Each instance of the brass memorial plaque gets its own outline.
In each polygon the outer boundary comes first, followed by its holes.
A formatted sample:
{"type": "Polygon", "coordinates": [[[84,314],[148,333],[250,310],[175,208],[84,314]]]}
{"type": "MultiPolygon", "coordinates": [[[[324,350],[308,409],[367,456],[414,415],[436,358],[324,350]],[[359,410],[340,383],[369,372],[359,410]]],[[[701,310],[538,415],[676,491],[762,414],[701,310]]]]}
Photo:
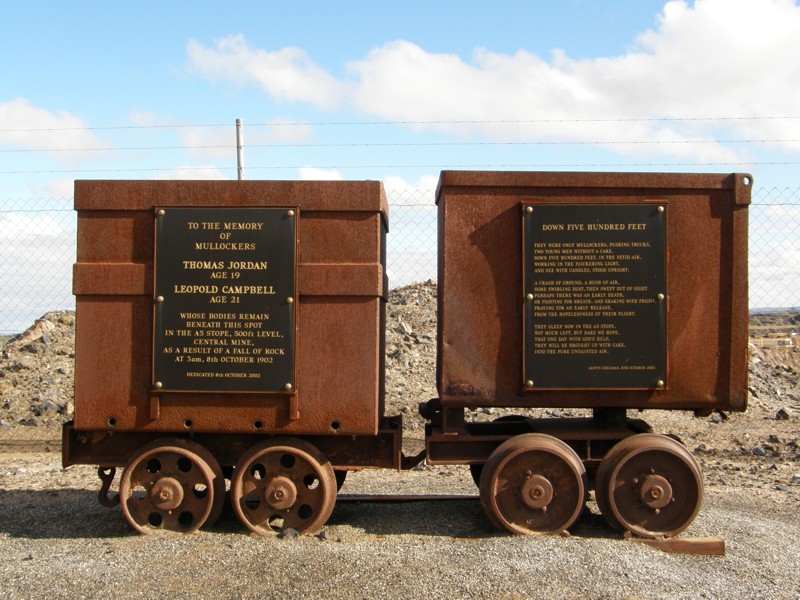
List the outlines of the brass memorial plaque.
{"type": "Polygon", "coordinates": [[[531,204],[523,207],[523,259],[525,304],[524,317],[524,365],[523,384],[526,389],[642,389],[666,387],[666,206],[657,204],[531,204]]]}
{"type": "Polygon", "coordinates": [[[294,390],[296,245],[297,208],[176,208],[164,207],[155,212],[155,299],[153,374],[153,389],[168,391],[285,392],[294,390]]]}

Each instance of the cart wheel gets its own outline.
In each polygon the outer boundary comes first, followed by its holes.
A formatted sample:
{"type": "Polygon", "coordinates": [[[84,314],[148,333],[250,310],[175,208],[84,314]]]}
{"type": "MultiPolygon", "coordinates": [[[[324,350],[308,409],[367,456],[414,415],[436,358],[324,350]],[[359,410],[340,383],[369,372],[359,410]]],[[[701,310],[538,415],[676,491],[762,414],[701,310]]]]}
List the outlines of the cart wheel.
{"type": "Polygon", "coordinates": [[[266,535],[292,528],[299,533],[313,532],[319,530],[329,518],[334,508],[336,497],[336,479],[333,469],[325,456],[311,444],[298,439],[273,439],[254,446],[243,455],[236,465],[231,487],[231,500],[237,515],[244,525],[259,535],[266,535]]]}
{"type": "Polygon", "coordinates": [[[501,444],[490,456],[484,466],[480,482],[481,503],[489,519],[499,528],[504,528],[515,534],[558,533],[570,527],[577,519],[583,509],[586,498],[586,474],[584,465],[577,455],[568,445],[554,437],[544,434],[530,433],[518,435],[501,444]]]}
{"type": "MultiPolygon", "coordinates": [[[[198,453],[196,444],[175,438],[158,440],[139,449],[129,461],[123,472],[120,483],[120,501],[124,516],[134,529],[145,534],[160,530],[187,533],[195,531],[205,523],[215,510],[219,486],[213,469],[202,455],[208,452],[203,449],[198,453]]],[[[221,486],[224,492],[224,479],[221,486]]]]}
{"type": "Polygon", "coordinates": [[[701,468],[685,447],[671,437],[655,434],[637,434],[623,440],[611,449],[598,468],[596,484],[597,503],[603,515],[612,527],[626,530],[638,536],[649,538],[674,536],[687,528],[699,512],[704,492],[701,468]]]}

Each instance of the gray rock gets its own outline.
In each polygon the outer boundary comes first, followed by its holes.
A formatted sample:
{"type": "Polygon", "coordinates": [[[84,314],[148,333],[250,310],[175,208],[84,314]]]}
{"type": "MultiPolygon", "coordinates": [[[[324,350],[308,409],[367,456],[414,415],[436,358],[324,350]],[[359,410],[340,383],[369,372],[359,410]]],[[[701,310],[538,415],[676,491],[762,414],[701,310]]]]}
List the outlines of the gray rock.
{"type": "Polygon", "coordinates": [[[280,539],[294,539],[299,537],[299,533],[295,529],[291,528],[287,528],[280,532],[277,536],[280,539]]]}

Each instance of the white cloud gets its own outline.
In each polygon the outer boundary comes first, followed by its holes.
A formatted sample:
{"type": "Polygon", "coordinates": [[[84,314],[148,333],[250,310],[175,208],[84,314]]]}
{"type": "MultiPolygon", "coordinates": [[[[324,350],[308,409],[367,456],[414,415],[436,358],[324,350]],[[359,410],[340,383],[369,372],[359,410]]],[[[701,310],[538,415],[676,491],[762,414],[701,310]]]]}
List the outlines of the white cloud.
{"type": "Polygon", "coordinates": [[[37,194],[43,193],[52,198],[72,200],[74,193],[74,180],[70,179],[56,179],[48,182],[43,186],[33,186],[32,191],[37,194]]]}
{"type": "Polygon", "coordinates": [[[53,216],[41,215],[30,217],[16,213],[0,214],[0,241],[3,251],[0,261],[0,330],[14,332],[22,331],[32,324],[34,320],[49,310],[75,306],[71,291],[72,264],[75,260],[75,231],[67,231],[53,216]]]}
{"type": "MultiPolygon", "coordinates": [[[[226,175],[216,166],[209,166],[186,165],[160,172],[155,175],[153,179],[166,180],[227,180],[231,178],[226,175]]],[[[235,167],[235,154],[232,163],[235,167]]]]}
{"type": "Polygon", "coordinates": [[[280,101],[291,102],[306,102],[325,110],[332,110],[340,105],[346,86],[314,64],[305,51],[299,48],[289,47],[269,52],[250,46],[241,34],[215,40],[212,47],[207,47],[194,40],[190,40],[187,45],[187,53],[190,63],[189,70],[213,81],[230,81],[240,85],[255,84],[280,101]]]}
{"type": "Polygon", "coordinates": [[[92,132],[82,119],[63,111],[54,112],[32,105],[27,99],[18,98],[5,102],[0,102],[0,145],[32,151],[42,151],[60,163],[71,164],[88,157],[97,157],[109,145],[92,132]],[[53,135],[52,130],[59,130],[57,135],[53,135]]]}
{"type": "Polygon", "coordinates": [[[392,205],[403,206],[415,206],[435,208],[435,191],[438,184],[438,176],[432,175],[424,175],[418,178],[416,181],[410,182],[399,176],[391,175],[383,178],[384,188],[391,207],[392,205]]]}
{"type": "MultiPolygon", "coordinates": [[[[188,127],[180,130],[180,138],[189,155],[214,160],[236,158],[236,131],[235,126],[233,122],[230,127],[188,127]]],[[[281,144],[299,144],[308,142],[313,139],[313,128],[307,124],[290,124],[284,120],[274,120],[266,123],[243,124],[243,143],[246,159],[248,147],[253,148],[264,145],[281,144]]]]}
{"type": "Polygon", "coordinates": [[[321,181],[330,180],[343,180],[343,175],[338,170],[332,169],[324,169],[307,166],[305,167],[301,167],[298,171],[298,176],[300,180],[317,180],[321,181]]]}
{"type": "Polygon", "coordinates": [[[749,213],[749,268],[750,304],[753,308],[800,306],[800,209],[793,194],[787,194],[785,198],[780,190],[771,190],[772,202],[786,202],[775,204],[763,204],[763,193],[756,199],[757,203],[750,206],[749,213]]]}
{"type": "MultiPolygon", "coordinates": [[[[241,35],[223,39],[208,48],[192,40],[187,49],[192,70],[209,78],[259,86],[276,101],[306,102],[328,110],[346,101],[363,114],[386,120],[418,122],[408,127],[434,129],[467,137],[477,136],[493,140],[561,143],[592,142],[620,153],[644,158],[664,154],[694,162],[746,162],[761,145],[735,145],[728,140],[800,140],[800,119],[741,120],[736,117],[776,117],[796,115],[800,99],[800,52],[796,52],[800,31],[800,7],[790,0],[675,0],[665,3],[655,28],[638,34],[625,55],[576,60],[557,48],[547,59],[523,50],[508,55],[477,48],[469,61],[455,54],[433,53],[405,40],[392,41],[349,63],[347,80],[337,80],[315,64],[302,49],[288,48],[270,52],[249,46],[241,35]],[[722,121],[696,120],[700,118],[729,118],[722,121]]],[[[763,143],[783,151],[800,152],[800,141],[763,143]]]]}
{"type": "Polygon", "coordinates": [[[63,229],[52,216],[45,215],[30,217],[17,213],[10,213],[0,214],[0,241],[13,247],[16,242],[25,242],[42,237],[57,237],[63,233],[63,229]]]}
{"type": "Polygon", "coordinates": [[[764,252],[755,252],[751,251],[749,259],[749,270],[750,306],[754,308],[775,307],[790,307],[800,305],[800,243],[794,240],[785,239],[777,243],[771,244],[764,252]]]}

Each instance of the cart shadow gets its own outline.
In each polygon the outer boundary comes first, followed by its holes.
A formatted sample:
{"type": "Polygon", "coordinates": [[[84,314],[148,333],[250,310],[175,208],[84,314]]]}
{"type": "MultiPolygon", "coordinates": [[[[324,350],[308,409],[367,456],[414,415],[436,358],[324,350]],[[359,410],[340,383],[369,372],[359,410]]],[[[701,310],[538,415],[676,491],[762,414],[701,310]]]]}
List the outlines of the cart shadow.
{"type": "MultiPolygon", "coordinates": [[[[338,502],[327,525],[332,526],[347,526],[375,536],[414,535],[468,539],[510,536],[509,532],[496,530],[485,515],[479,501],[475,499],[441,500],[420,499],[401,503],[358,501],[338,502]]],[[[581,538],[620,539],[622,533],[611,529],[602,516],[586,509],[570,529],[569,535],[581,538]]]]}
{"type": "Polygon", "coordinates": [[[38,539],[68,539],[115,538],[129,535],[129,530],[118,508],[110,510],[100,505],[97,498],[97,493],[84,489],[60,488],[40,490],[0,490],[0,535],[5,535],[15,538],[38,539]]]}
{"type": "MultiPolygon", "coordinates": [[[[0,490],[0,534],[14,538],[37,539],[73,539],[120,538],[137,535],[126,522],[119,507],[109,509],[98,504],[97,493],[84,489],[65,488],[54,490],[0,490]]],[[[407,535],[472,539],[507,536],[511,534],[496,530],[485,515],[477,498],[434,500],[423,498],[404,502],[338,501],[325,527],[336,536],[337,528],[360,531],[373,536],[407,535]]],[[[600,515],[586,509],[570,530],[571,535],[581,538],[595,538],[618,539],[621,533],[611,529],[600,515]]],[[[217,523],[203,530],[213,534],[249,533],[236,517],[230,504],[227,500],[225,507],[217,523]]]]}

